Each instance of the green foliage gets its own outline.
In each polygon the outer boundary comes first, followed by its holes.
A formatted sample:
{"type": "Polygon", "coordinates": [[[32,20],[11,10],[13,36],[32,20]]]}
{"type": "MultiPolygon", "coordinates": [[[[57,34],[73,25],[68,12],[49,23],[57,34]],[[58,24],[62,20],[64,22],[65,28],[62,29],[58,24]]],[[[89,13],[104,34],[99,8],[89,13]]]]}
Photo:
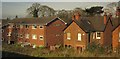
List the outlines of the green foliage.
{"type": "Polygon", "coordinates": [[[103,54],[105,52],[105,48],[98,44],[94,42],[92,43],[90,43],[87,48],[87,52],[88,51],[92,53],[95,52],[99,54],[103,54]]]}
{"type": "Polygon", "coordinates": [[[102,7],[103,8],[102,6],[94,6],[96,7],[92,7],[88,9],[85,9],[85,10],[89,16],[92,16],[103,13],[102,7]]]}

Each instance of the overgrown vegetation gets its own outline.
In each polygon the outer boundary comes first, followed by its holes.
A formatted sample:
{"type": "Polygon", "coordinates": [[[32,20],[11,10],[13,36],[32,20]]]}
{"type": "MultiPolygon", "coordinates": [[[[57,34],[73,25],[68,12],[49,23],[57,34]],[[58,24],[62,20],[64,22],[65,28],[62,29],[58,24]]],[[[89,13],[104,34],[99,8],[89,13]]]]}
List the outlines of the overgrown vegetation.
{"type": "MultiPolygon", "coordinates": [[[[2,51],[12,52],[24,55],[27,55],[35,57],[119,57],[120,55],[120,54],[116,53],[105,54],[107,53],[105,52],[104,48],[100,47],[97,45],[92,44],[91,46],[94,46],[82,52],[78,53],[79,52],[71,48],[66,48],[60,47],[60,48],[53,51],[51,51],[47,48],[43,47],[45,48],[41,47],[43,48],[37,47],[38,48],[33,48],[29,46],[24,47],[20,47],[22,46],[18,44],[9,45],[5,43],[3,43],[2,47],[2,51]]],[[[9,53],[8,55],[7,53],[8,57],[10,57],[9,53]]]]}

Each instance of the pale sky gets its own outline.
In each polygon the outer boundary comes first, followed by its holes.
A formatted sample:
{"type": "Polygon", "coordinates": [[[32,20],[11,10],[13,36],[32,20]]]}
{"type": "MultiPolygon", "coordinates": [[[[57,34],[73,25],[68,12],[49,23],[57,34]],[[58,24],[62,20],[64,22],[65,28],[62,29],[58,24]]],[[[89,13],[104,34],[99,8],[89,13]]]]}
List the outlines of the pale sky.
{"type": "Polygon", "coordinates": [[[19,16],[17,17],[25,17],[27,14],[26,9],[32,5],[32,3],[37,2],[41,4],[42,5],[46,5],[53,8],[53,9],[57,10],[61,9],[60,10],[62,9],[71,10],[75,8],[75,7],[79,7],[83,9],[89,7],[96,5],[94,6],[98,5],[96,6],[105,6],[110,3],[112,2],[116,2],[119,0],[111,0],[107,1],[101,0],[93,0],[95,1],[91,0],[0,0],[2,1],[2,5],[0,2],[0,9],[1,7],[0,12],[0,16],[2,15],[2,17],[1,16],[0,18],[8,18],[6,17],[13,18],[17,15],[19,16]]]}

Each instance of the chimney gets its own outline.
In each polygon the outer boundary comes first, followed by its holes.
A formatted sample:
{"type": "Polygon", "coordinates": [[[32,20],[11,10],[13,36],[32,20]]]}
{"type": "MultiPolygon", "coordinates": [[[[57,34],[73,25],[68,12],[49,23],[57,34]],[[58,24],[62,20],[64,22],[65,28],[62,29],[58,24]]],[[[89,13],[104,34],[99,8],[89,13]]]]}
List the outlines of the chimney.
{"type": "Polygon", "coordinates": [[[15,17],[16,18],[18,18],[17,14],[15,17]]]}
{"type": "Polygon", "coordinates": [[[104,13],[104,23],[106,26],[107,19],[107,15],[105,11],[104,13]]]}
{"type": "Polygon", "coordinates": [[[79,20],[81,15],[80,14],[79,12],[75,12],[72,17],[72,20],[79,20]]]}

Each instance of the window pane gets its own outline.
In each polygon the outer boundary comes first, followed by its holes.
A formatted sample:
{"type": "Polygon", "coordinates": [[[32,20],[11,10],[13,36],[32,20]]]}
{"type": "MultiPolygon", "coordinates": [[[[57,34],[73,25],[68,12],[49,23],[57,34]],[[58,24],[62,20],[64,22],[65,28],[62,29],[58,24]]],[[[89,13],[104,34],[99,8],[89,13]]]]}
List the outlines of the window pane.
{"type": "Polygon", "coordinates": [[[37,25],[33,25],[32,28],[32,29],[36,29],[37,27],[37,25]]]}
{"type": "Polygon", "coordinates": [[[37,35],[33,34],[32,37],[32,39],[37,39],[37,35]]]}
{"type": "Polygon", "coordinates": [[[43,40],[43,36],[41,34],[40,36],[40,40],[43,40]]]}
{"type": "Polygon", "coordinates": [[[69,33],[67,33],[67,39],[71,40],[69,39],[71,39],[71,34],[69,33]]]}
{"type": "Polygon", "coordinates": [[[100,32],[96,32],[96,39],[101,39],[101,33],[100,32]]]}
{"type": "Polygon", "coordinates": [[[26,38],[29,38],[29,34],[26,34],[26,38]]]}
{"type": "Polygon", "coordinates": [[[78,33],[78,41],[81,41],[81,33],[78,33]]]}
{"type": "Polygon", "coordinates": [[[40,26],[40,29],[44,28],[42,27],[44,26],[40,26]]]}

